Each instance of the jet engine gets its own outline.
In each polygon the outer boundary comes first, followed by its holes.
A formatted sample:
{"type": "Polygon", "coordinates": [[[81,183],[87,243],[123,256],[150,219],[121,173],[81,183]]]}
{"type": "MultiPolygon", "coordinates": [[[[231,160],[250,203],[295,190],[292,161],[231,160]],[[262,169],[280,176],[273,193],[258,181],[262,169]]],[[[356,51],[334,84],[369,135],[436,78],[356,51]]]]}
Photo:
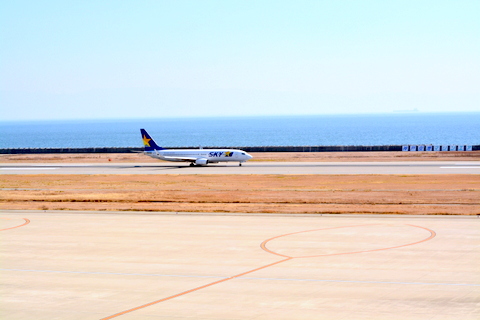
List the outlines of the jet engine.
{"type": "Polygon", "coordinates": [[[207,165],[209,163],[208,159],[202,158],[198,159],[196,159],[195,164],[198,165],[207,165]]]}

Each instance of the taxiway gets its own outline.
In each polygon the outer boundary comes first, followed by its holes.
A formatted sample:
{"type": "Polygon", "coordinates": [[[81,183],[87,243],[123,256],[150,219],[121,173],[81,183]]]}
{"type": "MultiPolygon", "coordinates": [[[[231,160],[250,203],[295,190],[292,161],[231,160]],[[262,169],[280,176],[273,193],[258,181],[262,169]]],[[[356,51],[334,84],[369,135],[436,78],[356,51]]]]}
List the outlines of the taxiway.
{"type": "Polygon", "coordinates": [[[480,219],[476,217],[442,216],[334,215],[271,215],[116,212],[4,211],[0,212],[2,298],[0,302],[0,318],[9,319],[232,319],[478,319],[480,315],[480,272],[479,265],[480,219]]]}

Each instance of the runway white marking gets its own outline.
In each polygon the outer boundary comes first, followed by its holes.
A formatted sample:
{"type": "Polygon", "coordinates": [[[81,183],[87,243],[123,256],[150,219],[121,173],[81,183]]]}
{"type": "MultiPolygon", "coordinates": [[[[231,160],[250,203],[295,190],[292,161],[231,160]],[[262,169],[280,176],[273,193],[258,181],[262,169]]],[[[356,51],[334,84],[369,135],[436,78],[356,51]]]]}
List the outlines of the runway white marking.
{"type": "Polygon", "coordinates": [[[448,167],[441,167],[439,168],[446,169],[480,169],[480,166],[468,166],[470,167],[464,166],[450,166],[448,167]]]}
{"type": "Polygon", "coordinates": [[[182,165],[141,163],[101,164],[85,164],[81,163],[63,164],[38,163],[34,165],[24,164],[24,166],[19,165],[8,165],[0,164],[0,171],[6,174],[24,174],[35,171],[40,174],[42,170],[48,170],[49,174],[82,174],[86,175],[95,174],[343,174],[458,174],[479,174],[480,162],[476,161],[454,163],[452,162],[438,161],[416,162],[405,162],[293,162],[249,163],[244,166],[215,166],[193,167],[182,165]]]}
{"type": "MultiPolygon", "coordinates": [[[[236,279],[253,280],[284,281],[292,281],[315,282],[329,282],[352,283],[384,284],[416,285],[425,285],[448,286],[469,286],[480,287],[480,284],[456,283],[436,283],[414,282],[377,281],[343,280],[319,279],[302,279],[280,278],[267,278],[245,277],[239,277],[236,279]]],[[[133,273],[120,273],[98,272],[69,271],[49,270],[39,270],[17,269],[0,269],[0,271],[30,272],[49,273],[85,274],[95,274],[110,275],[133,276],[169,277],[199,278],[224,278],[226,277],[212,276],[188,275],[151,274],[133,273]]]]}
{"type": "Polygon", "coordinates": [[[0,170],[55,170],[59,168],[54,168],[48,167],[44,168],[26,167],[17,167],[11,168],[3,167],[5,168],[0,168],[0,170]]]}

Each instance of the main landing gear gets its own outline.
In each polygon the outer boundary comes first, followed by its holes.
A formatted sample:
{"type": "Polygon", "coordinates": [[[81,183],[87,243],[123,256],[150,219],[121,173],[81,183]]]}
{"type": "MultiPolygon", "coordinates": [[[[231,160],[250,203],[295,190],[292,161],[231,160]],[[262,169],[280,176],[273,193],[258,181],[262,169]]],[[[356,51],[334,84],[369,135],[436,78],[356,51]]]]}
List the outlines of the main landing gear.
{"type": "Polygon", "coordinates": [[[192,161],[190,164],[191,167],[195,166],[195,165],[192,161]]]}
{"type": "Polygon", "coordinates": [[[239,162],[239,166],[242,166],[242,164],[243,163],[239,162]]]}

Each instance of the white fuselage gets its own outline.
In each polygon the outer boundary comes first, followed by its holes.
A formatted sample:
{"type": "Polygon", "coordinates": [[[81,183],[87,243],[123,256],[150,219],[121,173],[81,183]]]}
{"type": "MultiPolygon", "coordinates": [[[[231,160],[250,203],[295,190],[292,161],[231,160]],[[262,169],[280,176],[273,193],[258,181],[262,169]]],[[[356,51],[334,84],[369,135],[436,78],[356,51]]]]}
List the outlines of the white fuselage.
{"type": "Polygon", "coordinates": [[[232,161],[241,163],[253,158],[247,152],[235,149],[174,149],[170,150],[161,150],[145,151],[146,155],[163,160],[170,161],[186,161],[202,165],[210,163],[227,162],[232,161]]]}

